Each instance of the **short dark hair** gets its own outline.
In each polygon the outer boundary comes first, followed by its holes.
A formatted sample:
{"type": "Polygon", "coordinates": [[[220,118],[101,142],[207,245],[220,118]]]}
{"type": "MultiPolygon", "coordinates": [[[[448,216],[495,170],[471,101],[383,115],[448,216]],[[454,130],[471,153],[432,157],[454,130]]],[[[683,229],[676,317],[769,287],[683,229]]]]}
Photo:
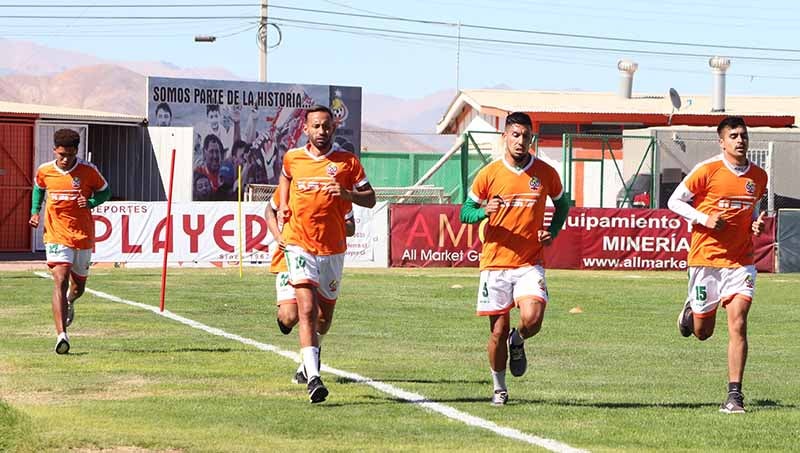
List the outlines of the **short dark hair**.
{"type": "Polygon", "coordinates": [[[224,152],[224,147],[222,143],[221,139],[214,134],[208,134],[205,138],[203,144],[203,150],[204,152],[207,148],[208,150],[209,143],[213,141],[218,144],[220,152],[224,152]]]}
{"type": "Polygon", "coordinates": [[[514,124],[518,124],[523,126],[527,126],[528,128],[532,128],[532,123],[530,117],[526,113],[520,112],[512,112],[506,117],[505,124],[505,128],[507,128],[514,124]]]}
{"type": "Polygon", "coordinates": [[[308,121],[308,118],[309,114],[317,112],[326,112],[330,117],[332,120],[334,117],[332,110],[329,107],[322,105],[317,104],[312,106],[308,109],[306,110],[305,115],[305,121],[308,121]]]}
{"type": "Polygon", "coordinates": [[[250,148],[250,144],[242,140],[236,140],[233,144],[230,151],[232,157],[236,155],[238,155],[237,150],[244,149],[248,152],[250,148]]]}
{"type": "Polygon", "coordinates": [[[172,117],[172,113],[171,109],[167,103],[165,102],[160,102],[156,107],[155,111],[156,113],[160,110],[163,110],[169,113],[170,117],[172,117]]]}
{"type": "Polygon", "coordinates": [[[746,128],[746,124],[744,120],[741,116],[727,116],[721,121],[717,127],[717,134],[721,137],[724,129],[729,128],[734,129],[740,126],[746,128]]]}
{"type": "Polygon", "coordinates": [[[215,111],[219,112],[220,110],[220,108],[218,104],[208,104],[206,108],[206,114],[210,113],[211,111],[215,111]]]}
{"type": "Polygon", "coordinates": [[[69,129],[60,129],[55,132],[53,137],[54,141],[54,147],[75,148],[79,146],[80,141],[80,137],[79,133],[73,130],[69,129]]]}

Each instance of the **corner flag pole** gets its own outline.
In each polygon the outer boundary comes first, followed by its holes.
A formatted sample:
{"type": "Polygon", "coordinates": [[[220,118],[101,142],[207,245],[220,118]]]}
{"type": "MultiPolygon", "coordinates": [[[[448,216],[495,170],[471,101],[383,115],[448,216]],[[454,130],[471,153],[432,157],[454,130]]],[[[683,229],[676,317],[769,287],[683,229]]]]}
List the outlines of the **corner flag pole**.
{"type": "Polygon", "coordinates": [[[240,280],[243,276],[242,262],[243,260],[243,231],[242,224],[243,226],[242,215],[242,182],[241,178],[242,166],[238,164],[237,168],[238,176],[238,218],[239,240],[239,272],[240,280]]]}
{"type": "Polygon", "coordinates": [[[172,242],[172,220],[171,215],[173,188],[174,170],[176,151],[173,147],[171,155],[170,175],[169,180],[167,207],[166,226],[166,243],[164,249],[162,271],[160,301],[160,312],[164,312],[167,268],[167,262],[170,245],[172,242]]]}

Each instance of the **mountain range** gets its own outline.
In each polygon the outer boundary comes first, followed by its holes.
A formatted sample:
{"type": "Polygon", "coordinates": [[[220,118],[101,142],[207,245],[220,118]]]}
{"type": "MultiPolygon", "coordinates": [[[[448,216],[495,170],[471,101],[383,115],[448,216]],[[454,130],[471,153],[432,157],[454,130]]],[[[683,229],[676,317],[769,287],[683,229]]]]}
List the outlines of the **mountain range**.
{"type": "MultiPolygon", "coordinates": [[[[144,116],[146,111],[146,76],[242,80],[222,67],[181,68],[167,62],[152,62],[144,61],[130,62],[106,60],[88,54],[46,47],[30,42],[0,39],[0,46],[3,50],[3,59],[0,63],[0,100],[87,109],[144,116]]],[[[443,152],[453,143],[454,137],[435,135],[435,126],[455,96],[455,90],[445,90],[417,99],[404,99],[391,96],[363,93],[362,106],[362,148],[373,151],[443,152]]]]}

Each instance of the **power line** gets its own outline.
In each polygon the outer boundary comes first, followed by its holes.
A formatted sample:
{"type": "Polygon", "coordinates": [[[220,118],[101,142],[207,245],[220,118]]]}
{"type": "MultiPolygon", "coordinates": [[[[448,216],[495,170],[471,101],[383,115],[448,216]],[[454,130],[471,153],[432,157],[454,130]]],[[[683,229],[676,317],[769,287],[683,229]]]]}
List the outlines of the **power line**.
{"type": "Polygon", "coordinates": [[[390,17],[367,14],[347,13],[277,5],[270,5],[271,8],[342,16],[406,22],[430,25],[437,25],[468,28],[484,30],[509,32],[559,37],[601,40],[647,44],[651,44],[705,48],[713,48],[737,50],[749,50],[800,53],[800,49],[758,47],[692,43],[676,41],[668,41],[648,40],[629,38],[621,38],[596,35],[550,32],[491,26],[428,20],[415,19],[398,17],[390,17]]]}
{"type": "MultiPolygon", "coordinates": [[[[652,40],[585,34],[552,32],[503,27],[461,23],[460,27],[482,30],[518,33],[546,36],[633,43],[698,48],[713,48],[718,49],[800,53],[800,49],[715,44],[652,40]]],[[[331,4],[359,11],[365,11],[372,14],[332,11],[270,4],[269,8],[330,15],[402,22],[453,27],[458,27],[460,23],[432,20],[418,19],[385,15],[355,8],[329,0],[321,0],[331,4]]],[[[40,8],[76,8],[80,7],[111,8],[139,8],[143,7],[156,8],[203,7],[246,7],[254,5],[243,3],[219,4],[144,4],[126,3],[124,4],[77,4],[69,5],[49,4],[27,5],[0,5],[0,8],[17,7],[40,8]]],[[[79,20],[81,16],[0,16],[0,18],[23,18],[27,19],[44,18],[48,19],[61,18],[79,20]]],[[[115,17],[101,16],[83,16],[84,18],[111,19],[115,17]]],[[[150,16],[132,17],[130,19],[150,19],[150,16]]],[[[232,18],[240,19],[249,17],[242,17],[216,16],[220,18],[232,18]]],[[[177,16],[168,18],[183,20],[188,18],[177,16]]]]}
{"type": "MultiPolygon", "coordinates": [[[[500,44],[575,50],[599,51],[608,52],[632,54],[687,57],[708,58],[709,54],[702,54],[683,52],[675,52],[634,49],[587,46],[524,41],[466,36],[462,35],[460,39],[468,41],[500,44]]],[[[456,36],[436,33],[414,32],[410,31],[339,24],[275,17],[270,18],[275,21],[283,21],[291,23],[301,23],[310,25],[343,27],[355,30],[390,33],[445,39],[451,40],[458,39],[456,36]]],[[[780,62],[790,62],[795,63],[800,62],[800,58],[765,57],[748,55],[737,55],[735,59],[742,60],[780,62]]]]}

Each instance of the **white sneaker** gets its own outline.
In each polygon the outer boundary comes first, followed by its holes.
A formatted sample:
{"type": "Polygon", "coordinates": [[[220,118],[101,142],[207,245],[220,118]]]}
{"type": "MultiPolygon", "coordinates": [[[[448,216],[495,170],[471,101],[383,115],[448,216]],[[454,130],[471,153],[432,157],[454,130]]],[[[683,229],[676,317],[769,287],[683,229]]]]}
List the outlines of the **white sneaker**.
{"type": "Polygon", "coordinates": [[[505,390],[495,390],[493,396],[492,401],[492,405],[497,406],[501,406],[506,404],[508,400],[508,392],[505,390]]]}
{"type": "Polygon", "coordinates": [[[70,348],[69,340],[66,332],[65,332],[58,335],[57,342],[55,348],[55,352],[60,355],[67,354],[70,348]]]}

